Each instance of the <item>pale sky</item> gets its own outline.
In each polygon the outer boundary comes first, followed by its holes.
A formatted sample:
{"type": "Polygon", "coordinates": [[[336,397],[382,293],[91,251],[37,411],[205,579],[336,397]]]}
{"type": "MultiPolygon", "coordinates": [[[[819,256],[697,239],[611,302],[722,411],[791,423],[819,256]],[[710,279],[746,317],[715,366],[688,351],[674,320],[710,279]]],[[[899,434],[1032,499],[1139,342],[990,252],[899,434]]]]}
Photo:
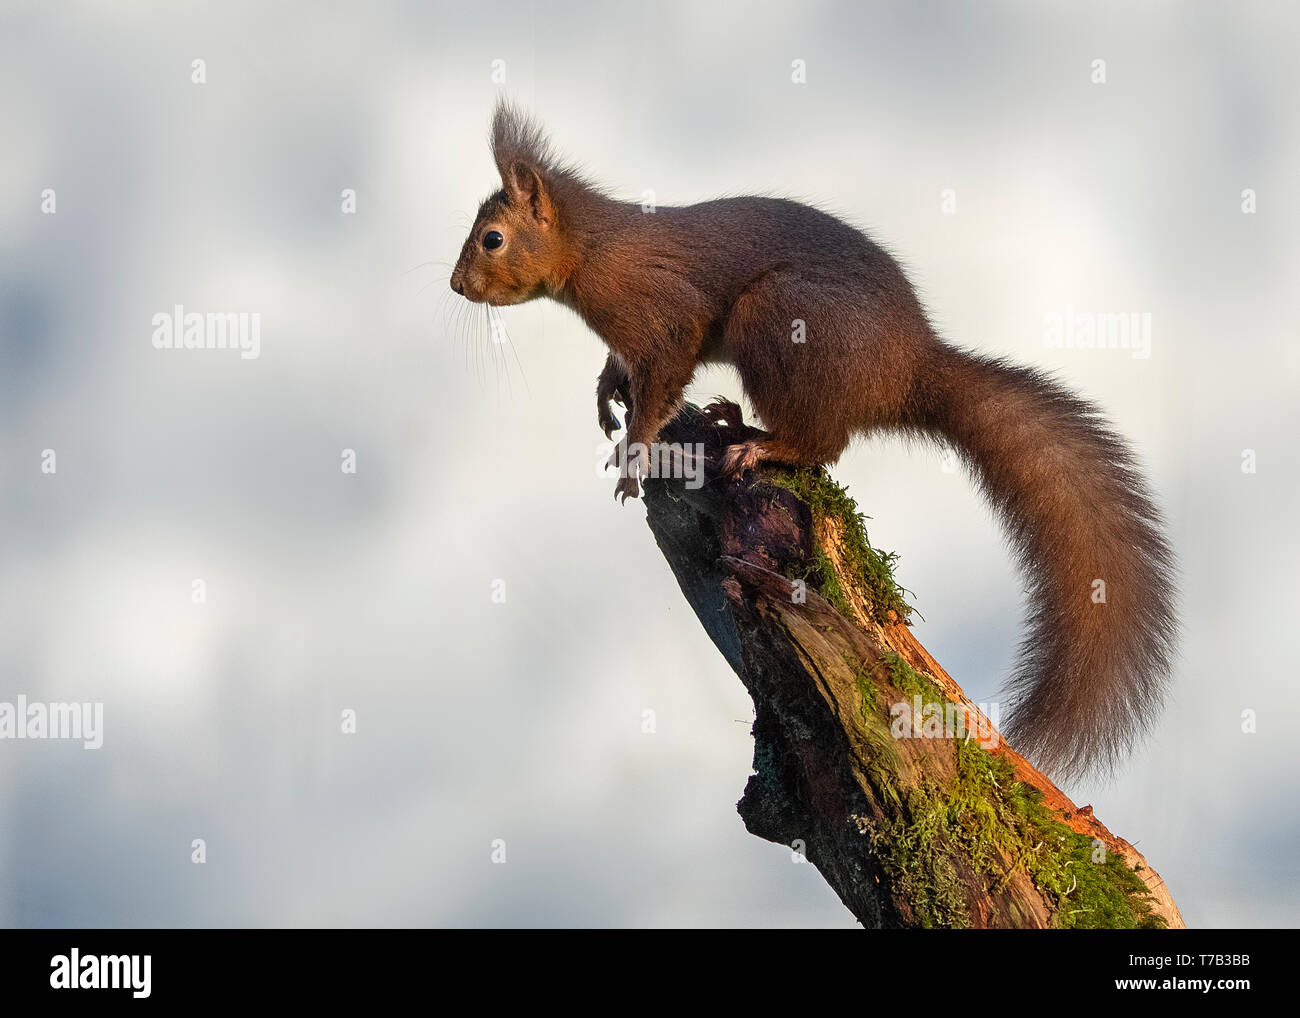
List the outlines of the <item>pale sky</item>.
{"type": "MultiPolygon", "coordinates": [[[[1050,369],[1098,403],[1133,444],[1166,508],[1181,565],[1186,633],[1171,704],[1156,736],[1112,785],[1065,788],[1148,856],[1192,926],[1297,925],[1300,894],[1292,872],[1300,778],[1292,720],[1298,408],[1297,12],[1286,4],[803,4],[412,3],[343,4],[6,3],[0,24],[0,470],[0,697],[103,703],[104,747],[0,740],[0,924],[11,926],[258,925],[855,925],[814,870],[746,833],[734,809],[751,767],[750,701],[685,604],[635,505],[619,508],[597,470],[594,387],[604,350],[574,315],[545,303],[507,310],[512,351],[496,348],[445,282],[479,199],[498,186],[484,140],[492,103],[504,91],[547,123],[559,148],[617,192],[673,205],[733,193],[792,194],[837,210],[899,255],[947,339],[1050,369]],[[151,319],[175,307],[261,314],[260,355],[153,348],[151,319]],[[1067,311],[1151,314],[1151,355],[1047,347],[1045,317],[1067,311]]],[[[924,617],[915,632],[975,700],[995,699],[1021,631],[1017,578],[996,525],[964,476],[943,472],[937,451],[883,441],[853,447],[837,468],[924,617]]],[[[740,393],[727,370],[709,369],[690,394],[740,393]]]]}

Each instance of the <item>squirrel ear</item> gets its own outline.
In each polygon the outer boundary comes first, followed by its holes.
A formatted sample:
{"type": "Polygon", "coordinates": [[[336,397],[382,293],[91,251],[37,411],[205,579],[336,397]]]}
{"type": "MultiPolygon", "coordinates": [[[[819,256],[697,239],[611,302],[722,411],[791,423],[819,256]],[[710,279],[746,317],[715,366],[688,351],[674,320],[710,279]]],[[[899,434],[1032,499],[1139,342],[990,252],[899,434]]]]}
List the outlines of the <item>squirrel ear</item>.
{"type": "Polygon", "coordinates": [[[535,168],[527,162],[517,161],[509,166],[504,176],[503,182],[511,203],[530,209],[535,220],[542,225],[551,225],[554,221],[554,207],[547,193],[543,180],[535,168]]]}

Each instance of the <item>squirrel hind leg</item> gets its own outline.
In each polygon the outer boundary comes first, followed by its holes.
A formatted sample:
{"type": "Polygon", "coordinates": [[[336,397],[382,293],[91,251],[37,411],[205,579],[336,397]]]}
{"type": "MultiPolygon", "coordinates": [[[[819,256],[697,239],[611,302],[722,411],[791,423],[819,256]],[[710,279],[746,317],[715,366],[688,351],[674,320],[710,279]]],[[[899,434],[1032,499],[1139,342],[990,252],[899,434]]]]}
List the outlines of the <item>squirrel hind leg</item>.
{"type": "Polygon", "coordinates": [[[735,478],[764,461],[777,462],[795,466],[813,463],[808,456],[793,445],[776,437],[761,439],[753,439],[727,446],[720,457],[720,472],[724,477],[735,478]]]}

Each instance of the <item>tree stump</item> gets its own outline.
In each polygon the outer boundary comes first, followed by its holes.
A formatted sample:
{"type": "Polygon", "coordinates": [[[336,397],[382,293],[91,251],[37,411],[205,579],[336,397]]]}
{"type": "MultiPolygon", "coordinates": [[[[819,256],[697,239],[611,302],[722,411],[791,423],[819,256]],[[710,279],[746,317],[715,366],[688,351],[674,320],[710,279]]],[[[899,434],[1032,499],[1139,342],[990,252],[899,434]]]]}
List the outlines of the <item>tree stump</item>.
{"type": "MultiPolygon", "coordinates": [[[[737,810],[751,834],[805,853],[863,927],[1183,927],[1183,921],[1164,883],[1131,844],[1111,834],[1088,807],[1077,808],[1052,782],[1006,744],[989,720],[917,641],[907,626],[910,609],[892,575],[893,558],[872,548],[853,500],[822,471],[766,465],[735,480],[647,479],[648,524],[693,611],[755,701],[754,765],[737,810]]],[[[711,465],[726,445],[763,434],[746,426],[736,405],[719,401],[702,410],[688,405],[663,432],[659,441],[701,449],[711,465]]]]}

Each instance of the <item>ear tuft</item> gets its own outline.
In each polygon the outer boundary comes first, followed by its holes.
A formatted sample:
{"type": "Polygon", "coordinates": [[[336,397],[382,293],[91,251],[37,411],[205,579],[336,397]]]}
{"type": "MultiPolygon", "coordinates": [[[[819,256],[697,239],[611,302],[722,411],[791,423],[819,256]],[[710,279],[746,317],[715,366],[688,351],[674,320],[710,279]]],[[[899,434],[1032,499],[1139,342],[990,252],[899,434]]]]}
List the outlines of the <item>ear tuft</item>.
{"type": "Polygon", "coordinates": [[[551,160],[550,145],[542,129],[531,117],[506,99],[498,99],[494,111],[491,135],[492,150],[499,167],[510,159],[528,158],[535,163],[549,164],[551,160]]]}
{"type": "Polygon", "coordinates": [[[493,116],[490,141],[493,157],[504,184],[509,185],[513,166],[517,163],[523,163],[532,167],[539,178],[544,176],[552,167],[553,158],[550,144],[540,126],[517,107],[502,98],[497,104],[493,116]]]}
{"type": "Polygon", "coordinates": [[[544,224],[552,222],[554,210],[549,194],[550,178],[556,170],[550,144],[540,126],[523,112],[502,98],[495,107],[491,133],[492,154],[509,200],[513,203],[530,209],[535,219],[544,224]]]}

